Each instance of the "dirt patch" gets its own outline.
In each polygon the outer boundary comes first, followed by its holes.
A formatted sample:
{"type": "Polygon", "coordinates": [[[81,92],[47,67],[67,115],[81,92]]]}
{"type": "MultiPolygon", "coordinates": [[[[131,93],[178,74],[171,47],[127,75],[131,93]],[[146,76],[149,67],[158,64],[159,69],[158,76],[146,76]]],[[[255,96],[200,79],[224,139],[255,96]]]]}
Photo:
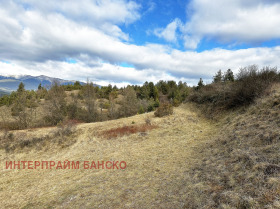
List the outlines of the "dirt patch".
{"type": "Polygon", "coordinates": [[[114,128],[101,132],[100,136],[104,137],[108,139],[110,139],[124,136],[125,135],[129,135],[137,133],[143,133],[153,129],[155,129],[159,127],[155,125],[140,124],[142,125],[136,125],[126,126],[126,125],[122,127],[114,128]]]}

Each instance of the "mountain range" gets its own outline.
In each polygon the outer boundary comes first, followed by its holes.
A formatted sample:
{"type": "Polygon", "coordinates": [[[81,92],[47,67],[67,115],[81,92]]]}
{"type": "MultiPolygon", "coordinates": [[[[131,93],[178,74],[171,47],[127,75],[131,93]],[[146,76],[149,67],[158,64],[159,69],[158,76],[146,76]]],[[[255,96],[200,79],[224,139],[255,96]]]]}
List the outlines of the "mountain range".
{"type": "MultiPolygon", "coordinates": [[[[50,77],[42,75],[38,76],[22,75],[24,76],[1,76],[0,74],[0,96],[2,96],[6,94],[10,94],[12,91],[16,91],[18,87],[21,82],[25,85],[25,89],[28,90],[35,90],[37,89],[40,82],[43,87],[50,87],[53,82],[55,81],[59,83],[61,85],[73,84],[76,82],[73,80],[65,80],[57,78],[50,77]]],[[[86,83],[80,82],[81,84],[85,84],[86,83]]]]}

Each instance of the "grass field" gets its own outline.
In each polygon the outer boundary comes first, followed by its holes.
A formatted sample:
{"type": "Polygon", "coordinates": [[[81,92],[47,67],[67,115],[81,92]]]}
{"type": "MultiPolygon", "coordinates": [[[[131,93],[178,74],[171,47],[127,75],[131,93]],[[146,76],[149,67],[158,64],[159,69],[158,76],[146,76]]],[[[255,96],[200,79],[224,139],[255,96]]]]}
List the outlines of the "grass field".
{"type": "MultiPolygon", "coordinates": [[[[2,149],[0,155],[1,159],[0,200],[3,207],[8,208],[39,208],[87,208],[91,207],[112,208],[121,208],[125,207],[136,208],[140,207],[145,208],[157,207],[162,208],[176,208],[184,206],[187,196],[185,184],[191,184],[191,180],[187,176],[191,165],[197,161],[193,154],[193,149],[207,142],[215,131],[215,126],[208,121],[201,118],[184,106],[175,109],[174,115],[163,118],[154,118],[152,113],[140,115],[124,119],[90,124],[80,124],[72,136],[76,141],[74,145],[64,148],[59,147],[56,143],[48,142],[44,145],[20,148],[11,153],[6,153],[2,149]],[[4,161],[16,161],[31,160],[62,161],[66,160],[73,161],[126,161],[127,167],[123,170],[87,170],[83,169],[75,170],[70,169],[60,170],[51,169],[21,170],[6,170],[4,161]],[[100,136],[101,131],[126,125],[135,125],[145,124],[146,117],[150,117],[153,125],[157,124],[158,128],[148,131],[146,136],[138,133],[127,136],[111,139],[100,136]]],[[[26,131],[18,131],[14,132],[15,137],[24,134],[24,138],[42,137],[54,132],[56,128],[46,128],[26,131]]],[[[68,136],[65,140],[70,140],[68,136]]]]}
{"type": "Polygon", "coordinates": [[[0,157],[1,161],[0,200],[2,208],[280,208],[280,162],[279,153],[280,147],[279,132],[280,122],[279,118],[280,98],[279,86],[274,86],[268,94],[249,107],[236,110],[220,116],[215,122],[206,118],[194,105],[184,104],[174,109],[174,115],[161,118],[155,118],[152,112],[116,120],[86,124],[80,124],[67,127],[56,127],[5,132],[1,133],[1,142],[0,157]],[[38,169],[34,170],[22,169],[5,169],[5,161],[25,161],[31,161],[115,161],[125,161],[128,166],[124,169],[38,169]]]}

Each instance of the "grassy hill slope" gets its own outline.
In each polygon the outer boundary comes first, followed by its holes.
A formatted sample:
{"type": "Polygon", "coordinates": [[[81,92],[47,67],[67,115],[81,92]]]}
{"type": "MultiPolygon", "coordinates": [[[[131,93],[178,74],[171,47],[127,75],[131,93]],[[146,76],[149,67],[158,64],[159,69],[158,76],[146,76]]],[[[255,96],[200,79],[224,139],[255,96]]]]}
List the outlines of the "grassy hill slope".
{"type": "Polygon", "coordinates": [[[186,185],[191,184],[192,180],[188,174],[195,160],[192,153],[194,148],[206,142],[215,131],[215,127],[210,122],[200,118],[186,107],[186,105],[176,109],[174,115],[163,118],[154,118],[152,113],[140,115],[129,118],[97,123],[79,125],[73,134],[63,139],[70,142],[59,142],[60,134],[55,137],[57,128],[34,129],[27,131],[19,131],[13,132],[14,144],[16,149],[7,153],[2,149],[0,153],[1,160],[0,199],[3,206],[13,208],[23,207],[48,208],[81,208],[98,207],[104,208],[143,207],[141,208],[156,207],[168,208],[184,206],[188,194],[186,185]],[[48,169],[26,170],[4,170],[4,161],[15,161],[22,160],[87,161],[109,161],[126,161],[128,167],[123,170],[86,170],[82,169],[76,170],[69,169],[63,170],[48,169]],[[134,123],[134,126],[145,123],[146,116],[151,116],[152,124],[159,127],[148,132],[148,135],[138,133],[112,139],[100,136],[101,131],[134,123]],[[33,142],[28,146],[24,146],[17,141],[28,139],[33,142]],[[44,143],[30,139],[45,138],[44,143]]]}
{"type": "Polygon", "coordinates": [[[209,197],[200,196],[199,204],[193,201],[192,206],[204,205],[225,208],[280,208],[280,88],[280,84],[275,84],[264,96],[256,100],[255,103],[247,108],[243,107],[235,111],[229,112],[220,119],[219,124],[219,131],[209,146],[202,149],[203,155],[197,157],[202,157],[203,165],[197,165],[193,172],[194,182],[199,182],[202,186],[204,194],[209,197]]]}
{"type": "Polygon", "coordinates": [[[34,129],[2,133],[0,155],[1,162],[0,201],[5,208],[155,208],[275,208],[280,207],[280,137],[280,96],[279,85],[275,85],[266,95],[247,108],[240,108],[222,115],[217,123],[204,118],[194,106],[186,104],[176,108],[174,115],[162,118],[155,118],[151,113],[110,121],[87,124],[79,124],[73,132],[65,128],[54,128],[34,129]],[[81,169],[77,170],[69,169],[5,170],[5,161],[20,161],[18,160],[59,161],[126,161],[127,167],[123,170],[89,170],[81,169]],[[132,126],[136,128],[145,123],[148,116],[155,127],[146,134],[140,133],[114,138],[109,138],[103,133],[118,127],[132,126]]]}

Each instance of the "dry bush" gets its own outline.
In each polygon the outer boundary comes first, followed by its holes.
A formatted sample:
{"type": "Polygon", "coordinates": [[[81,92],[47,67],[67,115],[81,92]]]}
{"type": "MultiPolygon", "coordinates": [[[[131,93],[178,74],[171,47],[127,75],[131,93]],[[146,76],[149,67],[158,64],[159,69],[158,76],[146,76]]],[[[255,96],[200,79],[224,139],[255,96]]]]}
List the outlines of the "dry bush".
{"type": "Polygon", "coordinates": [[[52,85],[51,89],[48,91],[48,95],[46,96],[47,102],[46,110],[47,109],[48,110],[48,114],[44,117],[45,122],[48,124],[52,125],[56,125],[64,119],[66,115],[67,111],[67,107],[65,97],[66,99],[66,94],[62,85],[61,87],[58,82],[54,82],[52,85]]]}
{"type": "Polygon", "coordinates": [[[102,136],[109,139],[114,138],[121,137],[125,135],[129,135],[141,132],[145,132],[149,130],[151,130],[157,128],[157,126],[153,125],[141,124],[143,125],[137,125],[125,126],[117,128],[115,128],[108,130],[102,132],[101,135],[102,136]]]}
{"type": "Polygon", "coordinates": [[[16,121],[7,122],[9,121],[5,122],[1,122],[0,124],[0,128],[2,129],[13,130],[19,130],[20,128],[20,127],[16,121]]]}
{"type": "Polygon", "coordinates": [[[154,115],[157,117],[161,117],[169,115],[172,115],[173,113],[173,106],[171,104],[165,103],[163,105],[162,103],[156,111],[155,111],[154,115]]]}
{"type": "Polygon", "coordinates": [[[213,83],[202,87],[198,90],[192,92],[188,99],[188,101],[194,102],[198,104],[207,104],[208,109],[207,114],[213,112],[216,110],[226,110],[248,105],[255,101],[255,99],[261,96],[270,88],[272,84],[280,81],[278,73],[276,68],[271,68],[267,67],[260,70],[255,65],[240,69],[240,71],[235,82],[225,82],[213,83]]]}
{"type": "Polygon", "coordinates": [[[15,134],[11,132],[7,132],[7,134],[4,134],[2,138],[1,139],[0,149],[3,149],[8,153],[15,151],[17,149],[21,150],[26,147],[33,147],[35,146],[42,147],[42,142],[49,139],[49,136],[39,137],[27,137],[26,133],[17,133],[15,134]]]}
{"type": "Polygon", "coordinates": [[[15,137],[13,133],[6,129],[4,129],[1,131],[2,133],[0,136],[0,149],[5,149],[6,152],[9,152],[10,151],[10,147],[8,145],[12,143],[13,142],[15,137]]]}
{"type": "Polygon", "coordinates": [[[59,123],[57,127],[58,131],[57,130],[58,135],[62,137],[69,136],[75,132],[76,128],[76,126],[78,122],[77,120],[69,120],[62,123],[59,123]]]}
{"type": "Polygon", "coordinates": [[[15,134],[6,130],[5,130],[0,138],[0,149],[3,149],[8,153],[16,151],[19,152],[23,150],[25,148],[32,148],[36,147],[36,149],[40,149],[46,146],[47,145],[56,144],[63,148],[71,145],[75,143],[76,139],[72,136],[75,132],[77,123],[79,123],[79,121],[74,120],[70,120],[65,122],[58,125],[56,130],[47,135],[43,136],[30,137],[24,132],[20,132],[15,134]]]}
{"type": "Polygon", "coordinates": [[[228,108],[237,107],[239,106],[251,104],[256,98],[262,96],[265,92],[273,83],[278,82],[279,82],[279,77],[276,68],[271,68],[267,67],[260,70],[255,66],[249,66],[249,67],[241,69],[238,75],[237,76],[237,82],[234,83],[232,90],[232,92],[226,105],[227,105],[228,108]]]}
{"type": "Polygon", "coordinates": [[[228,99],[231,88],[232,83],[212,83],[214,84],[207,85],[203,87],[196,91],[192,91],[194,92],[189,96],[188,100],[199,104],[210,103],[215,103],[215,104],[226,100],[228,99]]]}

